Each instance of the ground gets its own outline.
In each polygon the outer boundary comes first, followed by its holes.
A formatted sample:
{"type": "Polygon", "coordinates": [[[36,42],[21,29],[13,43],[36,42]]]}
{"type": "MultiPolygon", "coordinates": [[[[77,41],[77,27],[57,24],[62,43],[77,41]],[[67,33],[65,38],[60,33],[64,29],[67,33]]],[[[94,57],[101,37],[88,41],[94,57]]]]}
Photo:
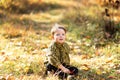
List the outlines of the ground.
{"type": "MultiPolygon", "coordinates": [[[[71,50],[70,56],[71,60],[71,64],[79,68],[79,73],[78,80],[119,80],[120,76],[120,74],[116,72],[116,71],[120,69],[119,61],[120,59],[120,41],[116,39],[120,38],[119,37],[119,33],[116,34],[118,35],[114,40],[112,39],[108,40],[104,38],[102,29],[103,19],[102,12],[104,8],[104,7],[100,6],[97,2],[90,0],[87,3],[83,0],[68,0],[70,1],[64,0],[34,0],[32,1],[28,0],[29,3],[25,7],[18,7],[20,8],[16,10],[14,7],[14,11],[9,10],[1,10],[0,8],[0,79],[13,80],[56,80],[58,79],[54,76],[49,75],[45,78],[43,78],[44,66],[44,60],[46,52],[46,48],[47,48],[51,40],[50,29],[55,23],[59,23],[63,25],[67,28],[68,32],[67,33],[67,42],[70,46],[71,50]]],[[[15,5],[20,6],[20,2],[19,2],[15,5]]],[[[117,24],[118,22],[119,18],[118,20],[117,18],[117,24]]],[[[21,3],[21,5],[25,5],[23,4],[21,3]]],[[[116,11],[119,13],[117,10],[116,11]]]]}

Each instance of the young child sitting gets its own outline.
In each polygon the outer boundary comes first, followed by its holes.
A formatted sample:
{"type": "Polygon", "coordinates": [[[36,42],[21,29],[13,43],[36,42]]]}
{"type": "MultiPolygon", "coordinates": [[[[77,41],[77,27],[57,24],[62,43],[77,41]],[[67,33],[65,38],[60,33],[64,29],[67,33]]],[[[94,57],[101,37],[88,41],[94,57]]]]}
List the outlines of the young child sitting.
{"type": "Polygon", "coordinates": [[[56,24],[55,24],[51,30],[52,37],[52,41],[48,49],[48,52],[47,52],[45,64],[46,68],[46,75],[48,71],[53,73],[55,75],[59,75],[57,76],[61,79],[66,79],[68,75],[75,76],[78,74],[78,69],[75,67],[70,65],[70,59],[69,55],[70,51],[70,47],[68,45],[65,41],[66,37],[66,30],[63,26],[56,24]]]}

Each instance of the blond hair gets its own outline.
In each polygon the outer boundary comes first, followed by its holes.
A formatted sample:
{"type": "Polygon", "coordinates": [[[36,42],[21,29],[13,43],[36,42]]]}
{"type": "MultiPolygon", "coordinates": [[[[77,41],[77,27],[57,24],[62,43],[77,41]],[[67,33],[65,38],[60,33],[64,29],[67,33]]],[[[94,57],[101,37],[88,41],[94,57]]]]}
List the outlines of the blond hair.
{"type": "Polygon", "coordinates": [[[62,25],[56,24],[52,27],[51,32],[51,34],[54,35],[54,34],[57,30],[58,29],[63,29],[65,32],[66,34],[66,30],[64,26],[62,25]]]}

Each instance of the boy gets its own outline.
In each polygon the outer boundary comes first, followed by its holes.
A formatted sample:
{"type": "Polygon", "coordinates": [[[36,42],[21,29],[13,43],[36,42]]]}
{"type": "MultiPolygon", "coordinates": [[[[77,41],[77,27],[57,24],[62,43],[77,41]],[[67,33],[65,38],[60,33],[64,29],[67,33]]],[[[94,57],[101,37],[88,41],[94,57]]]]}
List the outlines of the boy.
{"type": "Polygon", "coordinates": [[[63,26],[56,24],[56,26],[55,24],[51,30],[52,38],[53,39],[48,49],[48,53],[47,54],[45,63],[46,67],[46,71],[48,72],[48,71],[53,73],[54,75],[58,75],[58,77],[62,79],[66,79],[68,75],[74,76],[78,74],[78,69],[76,67],[70,66],[70,58],[69,56],[70,48],[66,42],[65,43],[66,34],[66,30],[63,26]]]}

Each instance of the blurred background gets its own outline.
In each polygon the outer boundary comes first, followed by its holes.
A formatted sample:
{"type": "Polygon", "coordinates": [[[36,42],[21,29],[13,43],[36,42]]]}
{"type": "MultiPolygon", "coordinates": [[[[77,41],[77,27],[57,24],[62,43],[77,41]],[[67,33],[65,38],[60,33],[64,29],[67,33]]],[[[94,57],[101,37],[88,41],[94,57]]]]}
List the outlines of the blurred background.
{"type": "MultiPolygon", "coordinates": [[[[67,41],[70,46],[71,50],[71,54],[69,54],[73,57],[71,63],[72,64],[80,69],[80,73],[78,79],[79,80],[118,80],[120,77],[117,72],[115,71],[120,69],[119,61],[120,59],[120,4],[120,0],[0,0],[0,80],[17,80],[15,79],[22,80],[44,80],[43,76],[42,78],[44,67],[44,57],[46,52],[46,48],[47,48],[51,40],[51,36],[50,31],[51,27],[56,23],[63,25],[67,28],[68,32],[67,33],[67,41]]],[[[48,76],[45,80],[52,80],[56,79],[55,77],[51,76],[50,75],[50,79],[48,76]]]]}

